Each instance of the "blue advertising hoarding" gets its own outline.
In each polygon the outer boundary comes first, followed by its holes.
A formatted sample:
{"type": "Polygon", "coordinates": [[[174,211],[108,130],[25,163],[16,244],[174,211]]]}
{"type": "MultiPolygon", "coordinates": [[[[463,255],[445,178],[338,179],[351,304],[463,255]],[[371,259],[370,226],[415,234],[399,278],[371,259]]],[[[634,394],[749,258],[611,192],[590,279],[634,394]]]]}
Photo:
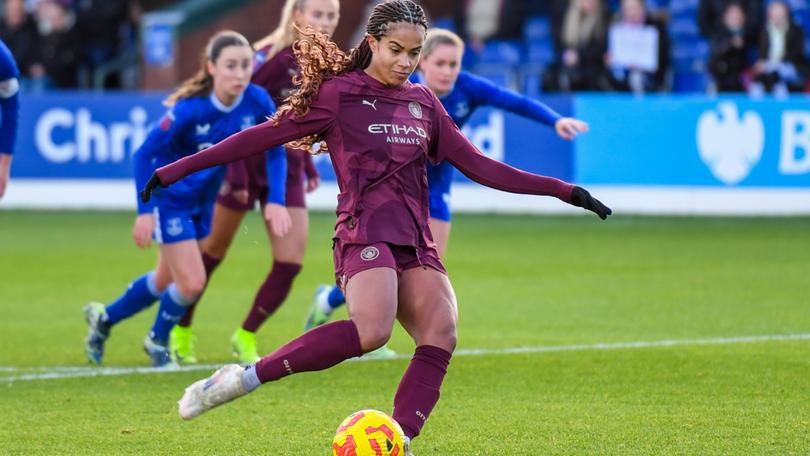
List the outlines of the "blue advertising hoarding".
{"type": "Polygon", "coordinates": [[[83,93],[64,93],[35,96],[24,96],[21,100],[21,108],[18,138],[12,174],[19,178],[58,179],[104,179],[129,178],[133,177],[131,156],[144,140],[150,127],[167,110],[161,104],[166,94],[125,93],[121,94],[83,93]]]}
{"type": "Polygon", "coordinates": [[[798,97],[786,100],[752,99],[745,97],[696,97],[652,96],[643,98],[591,95],[576,96],[574,109],[577,115],[590,123],[592,132],[577,139],[574,180],[586,184],[622,185],[794,188],[810,186],[810,98],[798,97]]]}
{"type": "MultiPolygon", "coordinates": [[[[22,103],[19,137],[13,171],[14,177],[45,179],[127,179],[132,177],[132,155],[145,138],[152,124],[160,118],[167,108],[160,105],[166,94],[115,93],[62,93],[25,97],[22,103]]],[[[558,138],[551,128],[512,114],[490,109],[479,109],[471,118],[464,131],[485,154],[527,171],[550,175],[568,180],[572,175],[572,145],[558,138]]],[[[314,157],[324,182],[334,182],[335,177],[327,154],[314,157]]],[[[572,111],[569,97],[547,99],[552,107],[567,115],[572,111]]],[[[469,181],[460,173],[456,173],[456,180],[462,182],[469,181]]]]}

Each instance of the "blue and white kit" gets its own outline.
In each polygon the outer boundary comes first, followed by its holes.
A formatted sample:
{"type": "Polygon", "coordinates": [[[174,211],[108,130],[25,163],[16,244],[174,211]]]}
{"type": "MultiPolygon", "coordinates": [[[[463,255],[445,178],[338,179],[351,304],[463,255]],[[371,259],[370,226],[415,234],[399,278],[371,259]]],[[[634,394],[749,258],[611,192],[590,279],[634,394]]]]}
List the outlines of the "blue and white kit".
{"type": "MultiPolygon", "coordinates": [[[[439,99],[458,127],[462,128],[476,109],[482,106],[490,106],[508,111],[553,127],[562,116],[546,105],[540,102],[499,86],[481,77],[462,71],[450,92],[439,99]]],[[[430,217],[448,222],[452,219],[449,204],[450,190],[455,169],[449,162],[444,161],[435,166],[428,162],[427,172],[430,195],[430,217]]],[[[411,78],[412,82],[424,84],[422,73],[417,72],[411,78]]]]}
{"type": "MultiPolygon", "coordinates": [[[[214,94],[179,100],[152,129],[144,143],[134,155],[136,192],[142,190],[155,169],[207,148],[235,133],[262,122],[275,111],[275,106],[263,88],[251,84],[231,106],[224,106],[214,94]]],[[[155,227],[154,238],[159,243],[172,243],[188,240],[205,238],[209,233],[214,202],[219,191],[226,169],[222,166],[201,171],[186,177],[171,187],[159,189],[148,203],[143,203],[138,197],[138,214],[155,213],[155,227]]],[[[269,201],[284,205],[287,168],[284,147],[276,147],[267,151],[268,182],[270,187],[269,201]]]]}

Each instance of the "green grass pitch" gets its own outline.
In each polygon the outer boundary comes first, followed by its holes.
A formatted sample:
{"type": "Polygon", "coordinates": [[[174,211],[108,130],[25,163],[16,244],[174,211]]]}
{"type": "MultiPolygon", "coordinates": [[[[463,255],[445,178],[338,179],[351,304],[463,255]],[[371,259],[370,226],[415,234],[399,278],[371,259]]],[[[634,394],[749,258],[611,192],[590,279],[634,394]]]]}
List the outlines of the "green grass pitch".
{"type": "MultiPolygon", "coordinates": [[[[614,217],[604,223],[593,217],[459,216],[455,218],[447,265],[460,302],[459,349],[494,349],[495,353],[454,357],[438,405],[413,449],[418,456],[438,455],[671,454],[807,455],[810,447],[810,218],[744,219],[614,217]],[[729,340],[725,343],[595,349],[592,344],[695,340],[800,334],[795,340],[729,340]],[[582,349],[505,354],[496,350],[520,347],[575,347],[582,349]]],[[[23,376],[65,372],[55,367],[84,366],[82,305],[91,300],[110,301],[119,295],[129,281],[153,266],[156,250],[138,251],[129,238],[133,217],[130,213],[0,211],[0,454],[213,454],[328,455],[333,431],[345,416],[364,407],[390,411],[393,393],[408,361],[347,362],[327,371],[297,375],[263,387],[253,394],[187,423],[178,418],[175,403],[186,386],[209,371],[25,380],[23,376]]],[[[271,261],[259,216],[251,214],[198,309],[195,326],[201,363],[220,364],[230,361],[228,338],[241,321],[271,261]]],[[[260,349],[268,351],[299,334],[315,286],[333,279],[330,242],[333,214],[315,213],[304,267],[286,304],[260,329],[260,349]]],[[[155,307],[114,328],[105,361],[107,366],[146,366],[147,360],[139,347],[154,315],[155,307]]],[[[401,353],[411,352],[413,344],[398,327],[390,346],[401,353]]]]}

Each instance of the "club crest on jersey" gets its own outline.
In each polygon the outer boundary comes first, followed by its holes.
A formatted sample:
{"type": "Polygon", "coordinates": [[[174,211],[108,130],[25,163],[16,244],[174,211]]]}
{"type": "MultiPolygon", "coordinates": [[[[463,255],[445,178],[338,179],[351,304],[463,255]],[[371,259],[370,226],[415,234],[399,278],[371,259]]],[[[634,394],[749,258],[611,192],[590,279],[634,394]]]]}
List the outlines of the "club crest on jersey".
{"type": "Polygon", "coordinates": [[[182,220],[178,217],[167,219],[166,224],[166,232],[171,236],[176,236],[180,235],[183,231],[182,220]]]}
{"type": "Polygon", "coordinates": [[[209,123],[205,123],[207,124],[196,125],[196,135],[206,135],[209,133],[211,124],[209,123]]]}
{"type": "Polygon", "coordinates": [[[372,246],[368,246],[363,249],[360,255],[362,261],[371,261],[379,257],[379,251],[376,247],[372,246]]]}
{"type": "Polygon", "coordinates": [[[410,102],[408,106],[409,110],[413,117],[417,119],[421,119],[422,117],[422,110],[421,105],[417,102],[410,102]]]}
{"type": "Polygon", "coordinates": [[[255,120],[253,116],[244,116],[242,120],[241,130],[243,130],[247,129],[251,127],[255,124],[255,120]]]}

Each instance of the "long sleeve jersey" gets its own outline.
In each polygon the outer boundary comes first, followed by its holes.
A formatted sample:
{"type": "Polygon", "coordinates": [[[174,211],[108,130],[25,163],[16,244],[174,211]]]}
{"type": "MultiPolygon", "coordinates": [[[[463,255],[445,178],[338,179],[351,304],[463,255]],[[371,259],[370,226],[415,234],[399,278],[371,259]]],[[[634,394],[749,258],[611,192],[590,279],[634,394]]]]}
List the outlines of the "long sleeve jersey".
{"type": "Polygon", "coordinates": [[[163,185],[171,184],[196,171],[240,159],[270,147],[313,134],[322,135],[327,143],[339,188],[335,238],[351,243],[365,244],[383,242],[420,248],[434,244],[428,226],[428,188],[425,167],[427,160],[436,163],[447,160],[472,179],[484,185],[510,192],[553,196],[570,203],[573,186],[557,179],[523,172],[489,158],[478,151],[460,132],[435,95],[423,86],[407,82],[397,87],[386,87],[360,69],[325,81],[305,116],[288,113],[280,118],[277,124],[266,123],[241,132],[207,150],[158,169],[157,174],[163,185]]]}
{"type": "Polygon", "coordinates": [[[16,63],[8,47],[0,40],[0,153],[7,154],[13,154],[16,139],[19,114],[19,78],[20,74],[16,63]]]}
{"type": "MultiPolygon", "coordinates": [[[[562,116],[548,106],[538,101],[497,85],[484,78],[462,71],[459,75],[455,84],[449,93],[439,98],[443,106],[459,128],[463,127],[478,107],[489,106],[505,110],[552,127],[562,116]]],[[[433,192],[448,193],[452,182],[454,169],[450,163],[442,162],[435,165],[428,164],[427,169],[429,186],[433,192]]],[[[415,82],[424,84],[424,79],[420,73],[415,73],[411,80],[415,82]]]]}
{"type": "MultiPolygon", "coordinates": [[[[198,153],[216,144],[233,134],[262,122],[275,111],[275,106],[263,88],[250,84],[239,98],[229,106],[224,106],[213,94],[182,99],[173,106],[150,132],[143,144],[134,154],[136,188],[142,189],[156,168],[198,153]]],[[[218,192],[224,173],[223,167],[202,170],[188,176],[170,188],[162,189],[158,197],[167,204],[183,207],[212,204],[218,192]]],[[[285,204],[286,156],[283,147],[270,146],[258,152],[267,156],[271,202],[285,204]]],[[[152,211],[152,204],[142,202],[138,198],[138,213],[146,213],[152,211]]]]}

